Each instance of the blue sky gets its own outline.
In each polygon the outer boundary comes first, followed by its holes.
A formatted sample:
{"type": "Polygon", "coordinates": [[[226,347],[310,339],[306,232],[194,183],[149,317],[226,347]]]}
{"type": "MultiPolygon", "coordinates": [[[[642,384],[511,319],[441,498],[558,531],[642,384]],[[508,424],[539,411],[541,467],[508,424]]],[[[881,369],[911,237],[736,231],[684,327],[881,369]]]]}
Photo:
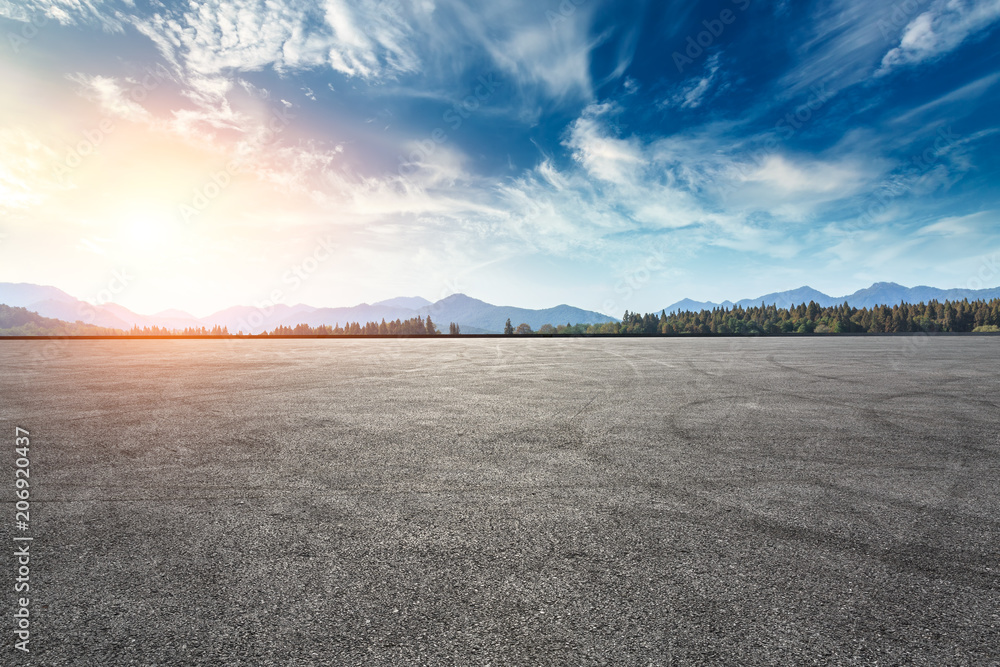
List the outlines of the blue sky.
{"type": "Polygon", "coordinates": [[[141,313],[179,307],[201,315],[229,305],[268,302],[345,305],[409,294],[436,300],[457,290],[494,303],[539,307],[567,303],[620,316],[623,310],[656,310],[684,297],[708,300],[738,299],[807,284],[837,296],[882,280],[942,287],[990,287],[1000,284],[990,259],[998,249],[1000,168],[1000,0],[827,1],[603,2],[596,0],[459,2],[455,0],[165,3],[136,0],[0,0],[0,71],[7,86],[0,112],[0,280],[53,284],[90,301],[115,282],[114,300],[141,313]]]}

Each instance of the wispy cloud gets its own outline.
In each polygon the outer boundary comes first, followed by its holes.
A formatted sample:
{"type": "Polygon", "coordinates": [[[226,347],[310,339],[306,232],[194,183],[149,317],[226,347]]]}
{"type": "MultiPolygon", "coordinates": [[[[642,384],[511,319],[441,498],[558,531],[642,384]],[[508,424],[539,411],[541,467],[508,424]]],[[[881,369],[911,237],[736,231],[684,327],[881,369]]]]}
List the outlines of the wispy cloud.
{"type": "MultiPolygon", "coordinates": [[[[981,59],[943,73],[942,58],[980,52],[1000,13],[1000,0],[938,0],[875,6],[865,0],[751,5],[681,74],[671,64],[668,51],[707,30],[701,10],[679,3],[532,2],[528,0],[341,0],[264,2],[247,0],[135,4],[125,0],[0,0],[0,15],[16,21],[50,21],[18,59],[0,59],[0,72],[15,90],[0,112],[0,207],[26,221],[26,211],[62,229],[82,229],[111,258],[119,247],[118,230],[214,192],[195,223],[178,227],[185,262],[237,262],[236,256],[265,266],[272,246],[304,235],[334,232],[359,257],[392,256],[385,264],[489,266],[529,256],[565,265],[620,266],[649,247],[669,247],[676,262],[670,275],[723,280],[703,264],[725,258],[738,266],[778,266],[789,275],[828,265],[838,275],[876,272],[867,244],[893,245],[879,259],[901,265],[909,259],[934,269],[924,248],[937,243],[957,258],[960,244],[1000,242],[979,210],[996,211],[996,122],[985,110],[997,102],[999,74],[981,59]],[[106,118],[116,127],[65,184],[50,183],[52,170],[106,118]],[[108,177],[128,204],[113,202],[98,185],[108,177]],[[160,63],[154,87],[143,87],[143,70],[160,63]],[[939,151],[935,146],[942,130],[958,135],[939,151]],[[499,84],[477,98],[484,77],[499,84]]],[[[86,243],[74,242],[73,249],[97,258],[86,243]]]]}
{"type": "Polygon", "coordinates": [[[24,0],[20,2],[12,2],[8,0],[0,0],[0,16],[19,21],[29,21],[42,26],[44,21],[50,20],[61,25],[86,25],[97,26],[110,33],[124,33],[124,27],[128,24],[127,12],[135,6],[130,0],[65,0],[24,0]]]}
{"type": "Polygon", "coordinates": [[[44,144],[24,128],[0,128],[0,153],[3,157],[0,161],[0,209],[7,213],[41,203],[45,198],[49,191],[57,187],[56,183],[50,178],[51,166],[58,158],[56,151],[51,147],[44,144]]]}
{"type": "Polygon", "coordinates": [[[81,94],[97,104],[103,112],[115,117],[133,121],[143,121],[151,118],[151,114],[140,104],[129,98],[127,86],[112,77],[76,73],[68,75],[69,79],[80,86],[81,94]]]}
{"type": "Polygon", "coordinates": [[[680,89],[660,102],[660,106],[665,107],[675,106],[684,109],[694,109],[699,107],[706,101],[709,91],[720,77],[720,60],[722,56],[722,52],[716,52],[706,60],[704,73],[700,76],[693,77],[683,84],[680,89]]]}
{"type": "Polygon", "coordinates": [[[933,223],[925,225],[917,230],[917,234],[924,236],[934,236],[957,237],[972,235],[979,235],[995,226],[1000,216],[1000,211],[988,210],[962,216],[948,216],[940,219],[933,223]]]}
{"type": "Polygon", "coordinates": [[[949,118],[953,118],[956,111],[960,114],[965,110],[969,111],[974,110],[974,106],[967,104],[985,93],[1000,80],[1000,73],[992,73],[970,83],[961,86],[931,101],[898,115],[893,119],[892,123],[904,123],[927,116],[932,113],[938,113],[946,107],[949,113],[949,118]]]}
{"type": "Polygon", "coordinates": [[[886,53],[876,74],[883,75],[894,69],[933,60],[953,51],[958,45],[980,33],[1000,19],[1000,0],[936,0],[926,11],[916,16],[903,29],[898,45],[886,53]]]}

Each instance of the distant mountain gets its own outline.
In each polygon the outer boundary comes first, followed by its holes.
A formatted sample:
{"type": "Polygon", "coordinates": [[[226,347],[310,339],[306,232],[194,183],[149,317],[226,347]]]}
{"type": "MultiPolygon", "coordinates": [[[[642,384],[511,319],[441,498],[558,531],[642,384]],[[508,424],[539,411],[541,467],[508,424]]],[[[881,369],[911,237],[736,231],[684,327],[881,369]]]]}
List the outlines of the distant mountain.
{"type": "Polygon", "coordinates": [[[80,321],[100,327],[120,329],[130,329],[134,322],[143,319],[125,308],[112,303],[96,306],[80,300],[57,288],[26,283],[0,283],[0,303],[13,307],[22,307],[43,317],[56,319],[70,323],[80,321]]]}
{"type": "MultiPolygon", "coordinates": [[[[880,282],[846,296],[832,297],[807,286],[793,290],[768,294],[756,298],[739,300],[736,304],[742,307],[765,305],[774,305],[784,308],[813,301],[822,307],[829,307],[847,302],[850,306],[858,308],[870,308],[877,305],[896,305],[905,302],[915,304],[935,300],[939,301],[984,300],[1000,298],[1000,287],[976,290],[966,289],[942,289],[924,286],[910,288],[894,283],[880,282]]],[[[711,310],[723,306],[731,308],[733,303],[696,302],[689,299],[684,299],[664,309],[667,313],[685,311],[711,310]]]]}
{"type": "MultiPolygon", "coordinates": [[[[304,304],[290,306],[282,304],[270,307],[236,306],[199,318],[179,310],[168,310],[152,315],[141,315],[113,302],[96,306],[80,300],[55,287],[21,283],[0,283],[0,304],[24,308],[41,316],[71,323],[80,321],[101,327],[129,330],[134,326],[147,327],[157,326],[172,329],[226,327],[230,332],[259,333],[281,326],[293,327],[301,322],[313,326],[387,321],[430,316],[444,333],[449,323],[456,322],[464,333],[501,333],[508,318],[514,326],[527,322],[535,331],[544,324],[595,324],[619,320],[599,313],[564,305],[538,310],[495,305],[461,294],[455,294],[433,303],[420,297],[399,297],[370,304],[364,303],[349,307],[319,308],[304,304]]],[[[832,297],[807,286],[735,302],[743,307],[765,304],[786,308],[813,300],[824,308],[846,302],[857,308],[931,301],[988,299],[1000,298],[1000,287],[980,290],[944,289],[922,286],[910,288],[893,283],[875,283],[870,287],[842,297],[832,297]]],[[[685,299],[665,308],[667,312],[711,310],[716,307],[733,307],[733,302],[713,303],[685,299]]]]}
{"type": "Polygon", "coordinates": [[[874,305],[893,305],[904,302],[911,303],[927,302],[932,300],[943,301],[960,301],[964,299],[975,300],[988,300],[1000,297],[1000,287],[976,290],[959,288],[953,289],[942,289],[925,286],[919,286],[911,288],[888,282],[878,282],[868,288],[860,290],[847,297],[843,297],[853,306],[859,307],[870,307],[874,305]]]}
{"type": "Polygon", "coordinates": [[[25,307],[42,301],[55,301],[74,302],[79,301],[58,288],[27,283],[0,283],[0,303],[14,307],[25,307]]]}
{"type": "Polygon", "coordinates": [[[725,301],[720,304],[712,302],[700,302],[685,298],[664,309],[668,314],[674,312],[686,312],[684,311],[699,312],[702,310],[711,310],[714,308],[722,306],[730,308],[735,304],[729,301],[725,301]]]}
{"type": "Polygon", "coordinates": [[[53,318],[47,318],[40,315],[23,307],[12,307],[0,303],[0,336],[68,336],[91,335],[118,335],[121,331],[79,323],[73,323],[53,318]]]}
{"type": "Polygon", "coordinates": [[[768,305],[775,305],[782,308],[787,308],[793,305],[814,301],[822,307],[830,306],[844,302],[826,295],[808,286],[804,286],[797,289],[765,295],[756,299],[744,299],[736,303],[742,307],[759,306],[762,302],[768,305]]]}
{"type": "MultiPolygon", "coordinates": [[[[113,303],[106,303],[98,308],[102,314],[100,319],[105,320],[111,315],[122,323],[115,328],[130,329],[134,326],[156,326],[174,329],[183,329],[189,327],[199,327],[203,326],[198,319],[191,315],[177,311],[165,311],[159,314],[147,316],[137,314],[121,305],[113,303]]],[[[101,326],[111,326],[106,323],[101,326]]]]}
{"type": "Polygon", "coordinates": [[[296,323],[302,322],[306,316],[317,309],[301,303],[293,306],[278,304],[261,308],[250,306],[234,306],[212,314],[199,320],[199,326],[211,327],[218,326],[227,328],[230,333],[260,333],[266,330],[273,330],[276,326],[287,324],[287,320],[297,320],[296,323]]]}
{"type": "Polygon", "coordinates": [[[71,300],[55,299],[48,299],[28,304],[23,307],[44,317],[70,322],[81,321],[85,323],[107,328],[124,329],[131,328],[131,323],[119,317],[116,309],[103,306],[94,306],[86,302],[71,297],[71,300]]]}
{"type": "Polygon", "coordinates": [[[399,307],[388,307],[363,303],[352,307],[324,308],[317,308],[305,313],[298,313],[283,318],[278,324],[293,327],[297,324],[304,323],[314,327],[322,325],[343,325],[349,322],[358,322],[362,324],[369,322],[380,322],[383,318],[388,321],[398,319],[409,319],[417,316],[416,311],[411,309],[399,307]]]}
{"type": "Polygon", "coordinates": [[[542,310],[536,310],[494,305],[460,294],[453,295],[434,303],[421,297],[399,297],[372,304],[365,303],[350,307],[320,308],[304,304],[291,306],[280,304],[269,307],[233,306],[200,319],[180,310],[168,310],[152,315],[141,315],[113,302],[96,306],[78,299],[56,288],[23,283],[0,283],[0,304],[23,307],[42,316],[70,322],[81,321],[103,327],[128,330],[134,326],[143,327],[157,326],[172,329],[226,327],[230,332],[259,333],[272,330],[278,326],[293,326],[302,323],[312,326],[375,322],[430,316],[444,333],[451,322],[458,323],[464,333],[501,333],[507,318],[516,326],[523,322],[536,329],[545,324],[585,324],[618,321],[605,315],[564,305],[542,310]]]}
{"type": "Polygon", "coordinates": [[[547,323],[555,325],[566,323],[601,323],[616,320],[602,314],[562,305],[547,309],[537,310],[494,305],[460,294],[455,294],[434,303],[420,299],[425,304],[417,310],[400,306],[384,305],[390,302],[413,302],[408,298],[395,299],[373,305],[365,304],[343,308],[320,308],[306,314],[284,318],[279,324],[290,326],[300,323],[305,323],[311,326],[345,324],[349,322],[378,322],[429,316],[444,332],[449,323],[456,322],[465,333],[501,333],[508,317],[514,326],[524,322],[536,329],[547,323]]]}
{"type": "Polygon", "coordinates": [[[563,304],[547,309],[535,310],[504,306],[497,306],[460,294],[454,294],[417,311],[422,317],[429,315],[438,323],[456,322],[464,329],[475,328],[494,333],[502,333],[505,323],[508,318],[515,327],[522,323],[526,323],[536,330],[544,324],[556,325],[570,323],[602,323],[619,320],[596,312],[584,310],[563,304]]]}

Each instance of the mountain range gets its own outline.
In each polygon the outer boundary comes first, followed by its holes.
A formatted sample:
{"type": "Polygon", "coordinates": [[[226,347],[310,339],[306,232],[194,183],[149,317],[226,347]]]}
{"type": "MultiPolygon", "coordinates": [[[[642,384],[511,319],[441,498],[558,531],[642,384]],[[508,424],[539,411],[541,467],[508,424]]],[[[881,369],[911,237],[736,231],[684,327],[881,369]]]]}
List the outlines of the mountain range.
{"type": "Polygon", "coordinates": [[[450,322],[458,323],[463,333],[501,333],[508,318],[514,326],[525,322],[536,330],[544,324],[583,323],[601,323],[618,320],[599,313],[564,305],[538,310],[493,305],[461,294],[455,294],[435,302],[419,297],[398,297],[371,304],[365,303],[349,307],[317,307],[301,304],[291,306],[282,304],[263,308],[248,306],[234,306],[201,318],[179,310],[168,310],[150,315],[141,315],[115,303],[93,305],[78,299],[55,287],[23,283],[0,283],[0,303],[15,307],[22,307],[46,317],[72,322],[80,320],[88,324],[126,330],[134,327],[158,326],[172,329],[225,327],[231,332],[258,333],[281,326],[294,326],[303,322],[311,326],[345,324],[349,322],[361,322],[430,317],[445,333],[450,322]]]}
{"type": "MultiPolygon", "coordinates": [[[[316,307],[304,304],[290,305],[279,304],[268,308],[234,306],[200,318],[179,310],[167,310],[151,315],[141,315],[114,303],[91,305],[55,287],[24,283],[0,283],[0,302],[9,306],[23,307],[42,316],[72,322],[79,321],[100,326],[128,330],[134,327],[157,326],[172,329],[226,327],[230,332],[259,333],[280,326],[293,326],[303,323],[313,326],[374,321],[431,317],[442,331],[452,322],[459,324],[463,333],[501,333],[507,318],[515,325],[525,322],[536,330],[544,324],[586,324],[619,321],[613,317],[563,304],[552,308],[538,310],[494,305],[458,293],[435,302],[419,297],[398,297],[370,304],[365,303],[348,307],[316,307]]],[[[813,301],[823,307],[847,303],[856,308],[931,301],[988,299],[1000,298],[1000,287],[987,289],[941,289],[924,286],[910,288],[893,283],[881,282],[846,296],[832,297],[807,286],[734,302],[702,302],[685,299],[664,308],[666,312],[710,310],[717,307],[752,306],[763,304],[785,307],[813,301]]]]}
{"type": "Polygon", "coordinates": [[[746,307],[772,304],[784,308],[813,301],[822,307],[836,306],[846,302],[851,306],[858,308],[869,308],[879,305],[886,305],[890,306],[902,303],[914,304],[932,301],[990,300],[1000,297],[1000,287],[976,290],[970,289],[941,289],[927,286],[907,287],[892,282],[877,282],[867,288],[859,290],[849,295],[833,297],[807,286],[787,291],[771,293],[755,298],[744,299],[736,302],[724,301],[720,303],[710,302],[701,302],[685,299],[664,308],[667,313],[687,311],[711,310],[717,307],[731,308],[735,306],[746,307]]]}

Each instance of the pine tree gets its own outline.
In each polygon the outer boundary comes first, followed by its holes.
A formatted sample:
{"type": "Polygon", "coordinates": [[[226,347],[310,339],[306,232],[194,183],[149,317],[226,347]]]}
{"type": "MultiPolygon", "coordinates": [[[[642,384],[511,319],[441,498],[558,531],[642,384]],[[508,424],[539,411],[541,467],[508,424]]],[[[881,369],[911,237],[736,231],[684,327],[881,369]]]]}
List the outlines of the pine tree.
{"type": "Polygon", "coordinates": [[[505,335],[514,335],[514,328],[512,324],[510,319],[508,318],[505,323],[504,332],[505,335]]]}

